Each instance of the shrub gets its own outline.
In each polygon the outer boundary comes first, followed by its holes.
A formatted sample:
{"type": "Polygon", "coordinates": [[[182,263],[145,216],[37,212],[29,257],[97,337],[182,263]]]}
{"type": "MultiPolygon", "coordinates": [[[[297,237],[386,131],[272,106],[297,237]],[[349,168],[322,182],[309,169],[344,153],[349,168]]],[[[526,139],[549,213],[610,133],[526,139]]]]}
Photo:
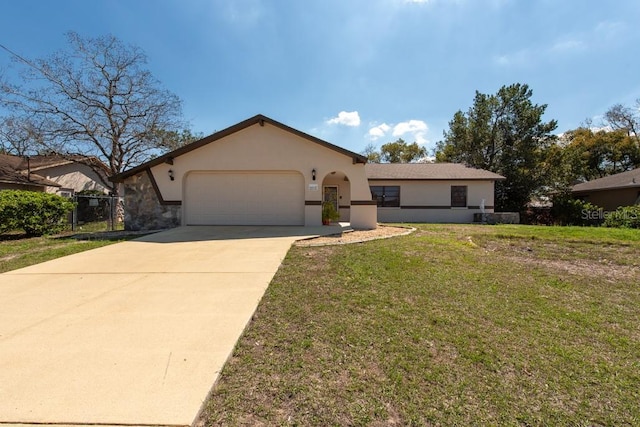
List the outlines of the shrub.
{"type": "Polygon", "coordinates": [[[635,228],[640,228],[640,206],[637,205],[633,206],[620,207],[615,210],[617,211],[610,212],[605,216],[605,220],[603,224],[606,227],[635,228]]]}
{"type": "Polygon", "coordinates": [[[600,211],[599,207],[587,202],[577,199],[575,199],[568,195],[561,195],[553,198],[553,206],[551,209],[551,215],[555,223],[559,225],[576,225],[580,226],[591,225],[598,225],[602,218],[598,215],[593,214],[600,211]]]}
{"type": "Polygon", "coordinates": [[[339,212],[336,209],[333,203],[329,202],[324,202],[322,206],[322,220],[325,221],[335,221],[339,220],[340,216],[339,212]]]}
{"type": "Polygon", "coordinates": [[[547,207],[527,207],[527,209],[520,212],[520,223],[530,225],[554,225],[554,220],[551,213],[551,208],[547,207]]]}
{"type": "Polygon", "coordinates": [[[74,207],[74,203],[63,197],[53,194],[29,191],[9,190],[2,190],[0,194],[0,232],[4,232],[21,229],[29,236],[40,236],[46,234],[50,234],[61,231],[66,225],[66,216],[74,207]]]}

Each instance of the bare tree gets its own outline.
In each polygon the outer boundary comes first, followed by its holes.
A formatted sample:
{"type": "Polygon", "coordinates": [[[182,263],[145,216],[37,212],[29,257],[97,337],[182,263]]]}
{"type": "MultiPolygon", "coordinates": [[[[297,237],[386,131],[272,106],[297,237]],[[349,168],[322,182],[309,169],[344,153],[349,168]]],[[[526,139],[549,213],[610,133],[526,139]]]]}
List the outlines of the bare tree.
{"type": "MultiPolygon", "coordinates": [[[[161,88],[159,83],[145,67],[148,58],[139,47],[127,45],[111,35],[94,38],[84,38],[71,31],[68,35],[69,48],[44,59],[28,59],[0,45],[20,68],[21,84],[0,83],[0,102],[17,116],[36,124],[41,133],[43,149],[65,155],[77,162],[77,154],[96,157],[107,165],[111,174],[116,174],[156,156],[162,144],[159,131],[171,131],[183,128],[181,120],[181,100],[174,94],[161,88]]],[[[89,159],[86,164],[94,169],[100,167],[89,159]]],[[[117,193],[117,186],[111,186],[112,193],[117,193]]]]}
{"type": "Polygon", "coordinates": [[[39,131],[34,124],[27,120],[16,117],[6,117],[0,121],[0,150],[7,154],[11,154],[19,156],[24,156],[30,154],[35,154],[42,145],[42,139],[39,131]]]}
{"type": "Polygon", "coordinates": [[[611,107],[605,114],[605,122],[615,130],[625,130],[629,136],[636,137],[640,137],[639,130],[640,132],[640,99],[638,99],[635,104],[635,108],[625,106],[621,104],[617,104],[611,107]]]}

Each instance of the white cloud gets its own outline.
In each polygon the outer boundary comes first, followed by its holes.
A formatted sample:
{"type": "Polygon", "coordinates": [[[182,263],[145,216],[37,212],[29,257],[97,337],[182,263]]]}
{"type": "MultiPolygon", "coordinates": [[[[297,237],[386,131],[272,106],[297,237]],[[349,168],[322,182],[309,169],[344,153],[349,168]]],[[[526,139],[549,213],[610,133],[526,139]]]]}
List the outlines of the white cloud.
{"type": "Polygon", "coordinates": [[[584,54],[594,50],[610,49],[613,43],[619,42],[624,36],[627,31],[625,23],[610,21],[602,21],[590,30],[564,35],[543,45],[537,45],[526,47],[509,53],[493,56],[494,63],[499,66],[510,66],[525,67],[545,61],[555,61],[566,57],[570,54],[584,54]]]}
{"type": "Polygon", "coordinates": [[[352,127],[356,127],[360,125],[361,121],[358,111],[349,112],[341,111],[338,116],[331,119],[326,122],[332,124],[339,124],[352,127]]]}
{"type": "Polygon", "coordinates": [[[419,131],[426,131],[428,128],[427,124],[421,120],[411,120],[399,123],[393,127],[393,136],[401,136],[408,133],[419,131]]]}
{"type": "Polygon", "coordinates": [[[376,126],[369,129],[368,134],[371,140],[376,140],[386,135],[386,134],[391,128],[390,126],[385,123],[381,123],[383,124],[376,126]]]}
{"type": "Polygon", "coordinates": [[[370,140],[374,141],[386,136],[390,133],[392,137],[401,138],[410,143],[415,142],[422,145],[428,143],[426,136],[428,130],[428,126],[423,120],[409,120],[392,125],[385,123],[371,127],[368,132],[370,140]]]}
{"type": "Polygon", "coordinates": [[[551,47],[550,51],[560,53],[565,53],[571,51],[582,50],[586,48],[585,43],[580,40],[570,39],[568,40],[558,41],[551,47]]]}
{"type": "Polygon", "coordinates": [[[402,137],[406,135],[410,137],[419,144],[424,144],[428,142],[426,138],[426,133],[428,130],[428,126],[424,121],[420,120],[411,120],[407,121],[396,124],[393,128],[392,136],[397,137],[402,137]]]}
{"type": "Polygon", "coordinates": [[[627,28],[626,24],[621,22],[609,21],[603,21],[598,23],[595,29],[595,31],[600,38],[613,39],[617,37],[621,37],[627,28]]]}

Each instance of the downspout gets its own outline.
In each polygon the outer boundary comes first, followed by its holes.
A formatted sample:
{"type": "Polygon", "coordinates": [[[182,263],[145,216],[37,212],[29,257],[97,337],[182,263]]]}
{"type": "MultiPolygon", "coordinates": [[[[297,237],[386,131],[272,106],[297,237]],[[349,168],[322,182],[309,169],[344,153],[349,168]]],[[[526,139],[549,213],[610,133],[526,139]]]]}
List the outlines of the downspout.
{"type": "Polygon", "coordinates": [[[30,180],[30,157],[28,156],[24,156],[25,159],[27,163],[27,176],[29,182],[30,180]]]}

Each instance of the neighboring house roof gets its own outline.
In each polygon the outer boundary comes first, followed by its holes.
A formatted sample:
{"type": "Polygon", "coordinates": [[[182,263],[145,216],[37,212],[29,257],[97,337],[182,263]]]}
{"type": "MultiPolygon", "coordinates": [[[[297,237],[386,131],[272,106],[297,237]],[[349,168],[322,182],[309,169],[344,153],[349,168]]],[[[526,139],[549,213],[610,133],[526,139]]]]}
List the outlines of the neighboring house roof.
{"type": "Polygon", "coordinates": [[[177,149],[122,173],[108,178],[114,182],[120,182],[125,179],[149,168],[167,162],[172,162],[177,157],[216,141],[254,125],[259,124],[263,127],[265,123],[274,126],[312,142],[352,158],[354,163],[367,163],[366,157],[342,148],[320,139],[290,127],[267,117],[261,114],[259,114],[244,121],[177,149]]]}
{"type": "Polygon", "coordinates": [[[572,192],[577,193],[581,193],[593,191],[599,191],[615,189],[632,188],[640,187],[640,168],[628,171],[593,180],[575,185],[572,188],[572,192]]]}
{"type": "MultiPolygon", "coordinates": [[[[97,166],[105,173],[105,177],[109,173],[109,169],[105,164],[95,157],[91,156],[75,155],[64,156],[57,154],[50,154],[46,155],[39,155],[29,156],[29,162],[28,166],[31,171],[36,171],[49,168],[71,164],[82,164],[86,165],[97,166]]],[[[23,169],[27,169],[27,164],[25,159],[20,166],[23,169]]]]}
{"type": "Polygon", "coordinates": [[[49,168],[71,164],[77,164],[94,165],[99,167],[106,173],[110,172],[108,168],[105,164],[95,157],[91,156],[74,155],[64,156],[57,154],[18,156],[6,154],[0,154],[2,164],[8,165],[16,170],[25,170],[36,171],[49,168]]]}
{"type": "Polygon", "coordinates": [[[503,176],[489,171],[468,167],[462,164],[448,163],[369,163],[364,166],[368,180],[505,180],[503,176]]]}
{"type": "Polygon", "coordinates": [[[7,184],[25,185],[43,187],[49,186],[56,187],[60,187],[62,186],[37,174],[22,170],[19,168],[22,157],[0,154],[0,182],[7,184]]]}

